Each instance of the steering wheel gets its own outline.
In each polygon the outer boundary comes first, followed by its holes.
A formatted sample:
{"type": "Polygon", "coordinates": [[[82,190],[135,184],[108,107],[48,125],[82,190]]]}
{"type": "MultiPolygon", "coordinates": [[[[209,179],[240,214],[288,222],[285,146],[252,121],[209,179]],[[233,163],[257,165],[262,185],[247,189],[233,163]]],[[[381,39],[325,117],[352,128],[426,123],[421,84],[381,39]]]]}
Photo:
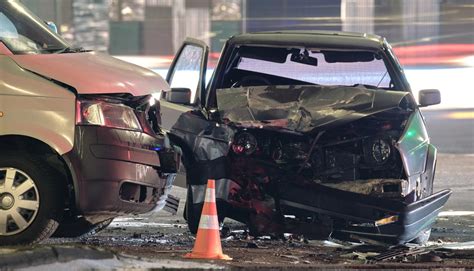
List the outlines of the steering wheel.
{"type": "Polygon", "coordinates": [[[243,87],[254,86],[271,85],[271,82],[267,79],[264,77],[254,75],[250,75],[244,77],[240,80],[234,83],[231,87],[234,88],[243,87]]]}

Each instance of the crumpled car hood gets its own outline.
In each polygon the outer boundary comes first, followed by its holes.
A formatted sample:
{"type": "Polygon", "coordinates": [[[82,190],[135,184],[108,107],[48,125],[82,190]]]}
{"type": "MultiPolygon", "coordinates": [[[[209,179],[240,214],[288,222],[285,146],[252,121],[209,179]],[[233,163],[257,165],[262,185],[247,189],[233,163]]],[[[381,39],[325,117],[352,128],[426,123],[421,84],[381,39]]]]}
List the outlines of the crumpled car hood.
{"type": "Polygon", "coordinates": [[[368,89],[362,86],[351,87],[347,86],[288,85],[287,85],[285,86],[264,86],[221,89],[217,89],[217,99],[220,116],[225,121],[229,121],[238,126],[268,128],[282,128],[298,132],[308,132],[318,128],[325,128],[342,124],[384,111],[397,108],[405,97],[412,97],[408,92],[394,91],[389,91],[381,89],[368,89]]]}
{"type": "Polygon", "coordinates": [[[25,69],[33,72],[45,77],[50,78],[73,87],[80,94],[103,94],[128,93],[137,96],[142,96],[169,90],[168,84],[157,74],[147,69],[125,62],[104,54],[93,52],[87,52],[85,53],[51,54],[31,55],[14,55],[10,56],[18,65],[25,69]]]}

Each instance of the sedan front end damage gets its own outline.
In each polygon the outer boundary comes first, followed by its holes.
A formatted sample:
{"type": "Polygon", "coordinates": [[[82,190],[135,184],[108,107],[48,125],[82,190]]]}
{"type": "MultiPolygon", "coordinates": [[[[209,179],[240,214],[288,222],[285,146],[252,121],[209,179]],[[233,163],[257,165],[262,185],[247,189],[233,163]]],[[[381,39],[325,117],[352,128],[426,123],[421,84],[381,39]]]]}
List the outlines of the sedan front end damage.
{"type": "Polygon", "coordinates": [[[293,214],[303,217],[325,216],[331,219],[331,223],[326,231],[331,232],[332,237],[346,240],[373,241],[391,244],[402,244],[412,241],[424,230],[431,227],[435,221],[440,210],[449,198],[451,191],[447,190],[441,191],[418,201],[410,203],[394,199],[362,195],[357,193],[343,191],[319,186],[315,186],[310,189],[293,187],[287,189],[285,193],[280,195],[280,205],[284,213],[293,214]]]}
{"type": "MultiPolygon", "coordinates": [[[[188,191],[185,217],[191,232],[196,232],[204,197],[204,188],[208,179],[215,179],[218,214],[221,221],[226,217],[246,223],[252,235],[281,235],[287,232],[302,233],[319,238],[335,237],[343,239],[392,244],[401,244],[411,242],[424,243],[439,212],[451,194],[449,190],[433,193],[433,183],[436,164],[436,149],[431,143],[419,108],[440,103],[439,91],[422,89],[416,102],[401,67],[386,40],[376,35],[340,32],[308,31],[281,31],[244,34],[233,37],[227,41],[208,87],[204,90],[206,60],[209,49],[203,43],[190,39],[186,41],[174,61],[169,74],[173,75],[178,63],[200,68],[196,87],[199,109],[182,114],[170,132],[170,140],[181,149],[186,170],[188,191]],[[201,63],[188,59],[185,51],[200,49],[201,63]]],[[[187,103],[187,99],[174,98],[181,93],[193,93],[194,89],[172,88],[165,98],[170,102],[187,103]]],[[[184,87],[173,80],[174,76],[168,76],[168,81],[184,87]]]]}
{"type": "Polygon", "coordinates": [[[283,86],[237,88],[221,91],[218,96],[223,124],[200,121],[199,114],[190,113],[182,115],[170,133],[194,149],[187,149],[197,161],[187,161],[188,181],[193,192],[193,202],[198,205],[205,199],[202,190],[208,178],[218,179],[218,197],[222,216],[226,216],[248,224],[252,234],[282,234],[289,231],[296,232],[304,231],[304,224],[312,224],[311,232],[320,238],[331,236],[346,239],[369,240],[394,244],[410,242],[433,224],[441,207],[445,204],[451,192],[444,191],[431,195],[432,186],[421,187],[420,181],[430,167],[429,149],[433,149],[420,122],[419,113],[414,107],[412,98],[406,93],[374,90],[363,87],[283,86]]]}

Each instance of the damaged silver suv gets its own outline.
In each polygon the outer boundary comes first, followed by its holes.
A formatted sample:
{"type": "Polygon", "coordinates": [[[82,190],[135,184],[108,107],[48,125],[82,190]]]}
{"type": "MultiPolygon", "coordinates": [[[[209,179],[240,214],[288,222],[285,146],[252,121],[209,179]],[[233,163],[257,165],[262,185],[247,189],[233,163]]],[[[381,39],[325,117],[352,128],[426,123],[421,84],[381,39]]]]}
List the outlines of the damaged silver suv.
{"type": "Polygon", "coordinates": [[[171,130],[170,140],[181,148],[186,169],[188,194],[185,215],[191,232],[196,232],[207,180],[216,179],[217,204],[220,221],[228,217],[247,224],[252,235],[282,234],[286,232],[302,233],[317,238],[334,238],[392,244],[412,242],[422,243],[428,240],[432,224],[451,194],[450,189],[433,193],[437,149],[430,142],[422,115],[419,108],[440,103],[440,93],[436,90],[422,90],[416,103],[400,65],[386,40],[376,35],[335,32],[268,32],[238,35],[228,40],[209,84],[204,88],[208,47],[200,41],[187,40],[174,62],[167,78],[173,87],[166,95],[164,105],[168,102],[182,104],[196,103],[197,109],[181,115],[171,130]],[[187,82],[173,81],[174,73],[194,70],[199,76],[189,76],[187,82]],[[189,58],[189,52],[194,52],[197,56],[189,58]]]}

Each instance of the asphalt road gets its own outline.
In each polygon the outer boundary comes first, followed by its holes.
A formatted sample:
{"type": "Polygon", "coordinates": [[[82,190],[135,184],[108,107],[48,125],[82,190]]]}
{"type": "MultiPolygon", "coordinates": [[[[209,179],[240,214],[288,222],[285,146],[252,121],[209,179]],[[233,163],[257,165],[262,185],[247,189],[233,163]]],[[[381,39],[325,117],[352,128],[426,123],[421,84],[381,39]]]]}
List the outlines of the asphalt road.
{"type": "Polygon", "coordinates": [[[474,211],[474,154],[439,154],[435,179],[435,191],[448,188],[453,190],[453,194],[446,205],[444,210],[465,211],[474,211]]]}
{"type": "Polygon", "coordinates": [[[433,144],[437,146],[440,153],[451,153],[474,154],[474,108],[469,109],[443,110],[423,110],[423,114],[427,125],[429,135],[433,144]]]}
{"type": "Polygon", "coordinates": [[[416,256],[403,256],[381,262],[367,263],[367,257],[386,252],[384,248],[316,240],[307,240],[301,236],[288,236],[283,240],[264,238],[254,239],[247,236],[245,232],[246,226],[231,220],[225,222],[226,233],[222,240],[223,251],[235,259],[230,262],[202,261],[183,260],[182,256],[193,248],[194,238],[188,231],[182,215],[186,190],[175,186],[172,193],[182,199],[178,214],[172,215],[162,211],[138,216],[129,216],[117,218],[108,228],[97,234],[78,239],[50,239],[36,247],[15,248],[15,250],[0,250],[0,262],[11,259],[20,263],[19,267],[29,267],[25,270],[78,270],[94,268],[162,268],[180,270],[188,268],[195,269],[233,269],[238,270],[245,268],[264,270],[284,270],[342,268],[366,269],[383,268],[474,268],[474,189],[471,185],[474,181],[474,155],[460,154],[439,154],[438,167],[435,185],[435,190],[451,188],[454,192],[433,228],[429,246],[420,248],[424,253],[416,256]]]}

